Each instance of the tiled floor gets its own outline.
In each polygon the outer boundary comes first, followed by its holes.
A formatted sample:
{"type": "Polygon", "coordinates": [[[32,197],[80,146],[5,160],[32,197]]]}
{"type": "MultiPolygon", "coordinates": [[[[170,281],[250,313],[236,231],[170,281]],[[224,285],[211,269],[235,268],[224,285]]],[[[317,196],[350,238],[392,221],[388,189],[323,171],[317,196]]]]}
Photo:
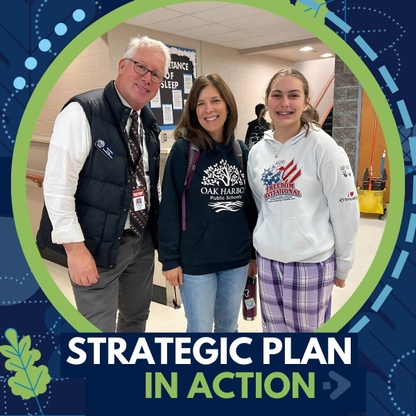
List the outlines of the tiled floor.
{"type": "MultiPolygon", "coordinates": [[[[333,297],[332,312],[335,313],[341,308],[361,282],[372,262],[379,245],[384,229],[387,214],[383,219],[379,220],[377,215],[361,215],[360,224],[357,240],[356,255],[355,264],[349,275],[346,287],[342,289],[338,288],[334,288],[333,297]]],[[[153,302],[151,305],[150,316],[147,326],[147,332],[186,332],[186,321],[183,306],[179,309],[153,302]]],[[[46,262],[49,272],[63,292],[73,304],[73,297],[66,270],[52,263],[46,262]]],[[[260,311],[258,307],[257,317],[251,321],[245,321],[240,312],[239,327],[239,332],[262,332],[261,324],[260,311]]]]}

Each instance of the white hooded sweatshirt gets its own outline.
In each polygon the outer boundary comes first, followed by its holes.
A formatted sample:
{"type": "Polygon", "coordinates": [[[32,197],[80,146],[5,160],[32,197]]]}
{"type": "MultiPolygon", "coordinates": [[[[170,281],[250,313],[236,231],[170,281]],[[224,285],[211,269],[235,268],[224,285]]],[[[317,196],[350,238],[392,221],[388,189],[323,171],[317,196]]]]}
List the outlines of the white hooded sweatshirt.
{"type": "Polygon", "coordinates": [[[319,128],[311,126],[307,137],[305,127],[295,136],[282,145],[274,139],[272,129],[266,132],[263,140],[257,143],[250,151],[248,161],[248,180],[252,190],[259,215],[253,237],[254,248],[263,257],[285,263],[293,262],[314,263],[326,260],[335,250],[336,262],[336,278],[345,279],[353,265],[355,242],[359,221],[359,208],[355,181],[347,154],[329,135],[319,128]]]}

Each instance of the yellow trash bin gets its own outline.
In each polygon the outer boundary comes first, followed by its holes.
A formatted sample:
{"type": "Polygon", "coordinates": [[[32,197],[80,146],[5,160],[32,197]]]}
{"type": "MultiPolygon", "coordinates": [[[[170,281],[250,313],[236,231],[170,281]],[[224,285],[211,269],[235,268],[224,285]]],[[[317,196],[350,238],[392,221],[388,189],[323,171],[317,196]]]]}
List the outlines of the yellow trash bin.
{"type": "Polygon", "coordinates": [[[385,197],[386,187],[382,190],[365,190],[358,187],[357,190],[358,196],[359,208],[361,213],[368,213],[379,214],[379,218],[385,214],[386,208],[385,197]]]}

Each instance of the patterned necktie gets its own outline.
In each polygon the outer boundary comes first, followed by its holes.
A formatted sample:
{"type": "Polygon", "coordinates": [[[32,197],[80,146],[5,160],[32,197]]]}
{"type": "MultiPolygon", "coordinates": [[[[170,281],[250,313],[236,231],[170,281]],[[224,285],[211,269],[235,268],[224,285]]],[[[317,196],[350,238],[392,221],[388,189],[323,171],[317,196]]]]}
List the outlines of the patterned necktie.
{"type": "Polygon", "coordinates": [[[133,182],[133,192],[129,210],[130,214],[130,228],[136,235],[141,236],[147,224],[149,215],[148,210],[149,205],[148,200],[147,190],[143,164],[143,159],[140,146],[143,141],[144,132],[141,123],[139,128],[138,117],[138,113],[133,110],[130,116],[132,120],[129,135],[128,144],[131,160],[130,171],[133,182]]]}

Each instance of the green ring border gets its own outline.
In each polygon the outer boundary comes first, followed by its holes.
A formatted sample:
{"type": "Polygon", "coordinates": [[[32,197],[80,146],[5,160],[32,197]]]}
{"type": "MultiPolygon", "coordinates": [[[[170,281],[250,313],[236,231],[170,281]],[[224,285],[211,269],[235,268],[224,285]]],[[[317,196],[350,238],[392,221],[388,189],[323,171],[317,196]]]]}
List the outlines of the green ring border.
{"type": "MultiPolygon", "coordinates": [[[[270,0],[250,1],[239,0],[226,2],[254,7],[277,14],[308,30],[326,44],[346,63],[365,90],[378,115],[385,138],[389,156],[391,183],[389,213],[380,245],[372,264],[362,282],[341,309],[316,332],[337,332],[347,324],[368,298],[381,278],[389,261],[399,234],[404,205],[404,164],[401,143],[396,123],[382,90],[372,74],[355,52],[343,40],[324,24],[324,16],[326,8],[322,7],[317,15],[311,18],[315,11],[306,12],[307,7],[299,2],[295,6],[286,1],[281,1],[270,4],[270,0]]],[[[135,0],[109,13],[89,26],[67,45],[47,69],[35,89],[27,105],[19,125],[12,162],[12,178],[11,182],[12,204],[17,233],[26,259],[41,288],[59,313],[79,332],[101,332],[81,315],[64,295],[53,280],[38,252],[30,225],[26,194],[26,169],[32,133],[41,109],[50,91],[69,64],[89,45],[104,33],[134,16],[154,9],[179,3],[193,2],[195,1],[181,1],[157,0],[151,6],[139,0],[135,0]]]]}

